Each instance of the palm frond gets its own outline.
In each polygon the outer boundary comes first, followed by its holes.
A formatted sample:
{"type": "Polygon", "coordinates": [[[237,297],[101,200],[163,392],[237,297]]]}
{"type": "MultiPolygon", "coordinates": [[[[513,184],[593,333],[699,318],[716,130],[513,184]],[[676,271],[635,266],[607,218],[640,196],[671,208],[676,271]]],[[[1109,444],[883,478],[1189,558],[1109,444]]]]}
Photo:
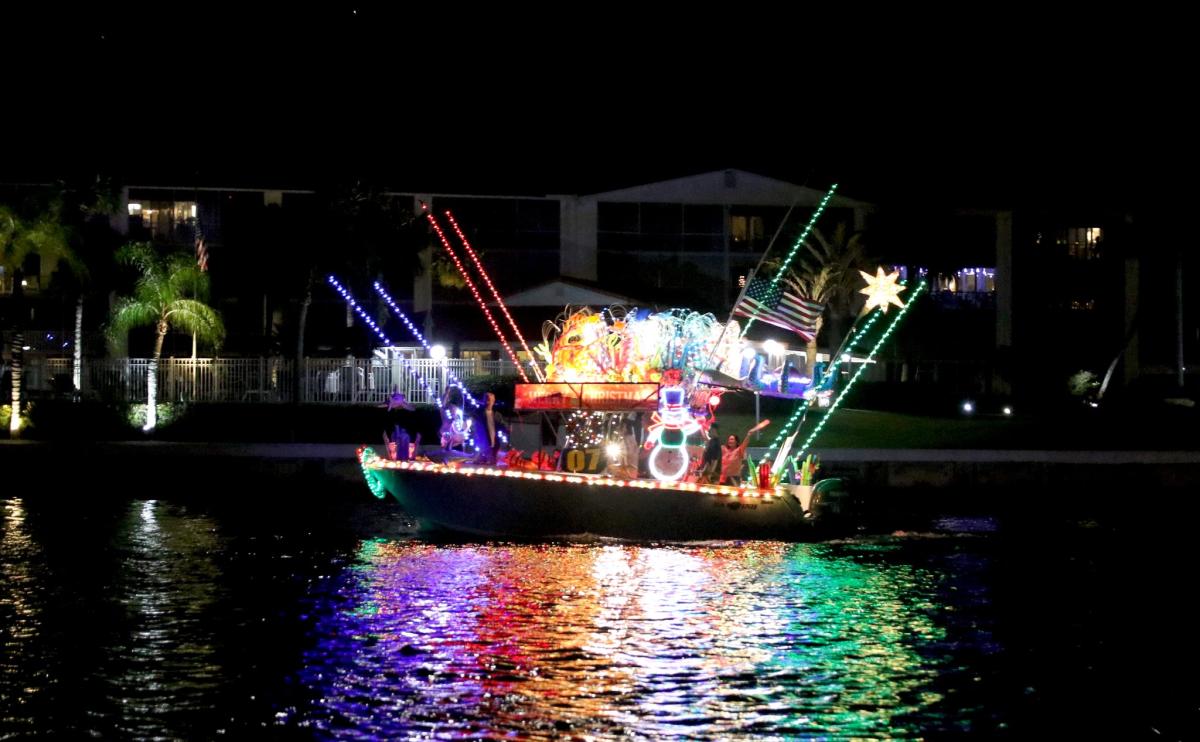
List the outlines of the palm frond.
{"type": "Polygon", "coordinates": [[[216,344],[224,341],[225,329],[219,313],[201,300],[189,297],[198,295],[207,296],[208,276],[199,270],[191,256],[183,251],[160,256],[149,243],[131,243],[118,250],[118,259],[139,269],[140,275],[137,279],[131,296],[123,298],[114,310],[110,322],[110,341],[135,326],[152,325],[162,321],[183,331],[196,334],[197,338],[216,344]]]}
{"type": "Polygon", "coordinates": [[[218,312],[200,301],[189,299],[178,299],[170,304],[166,313],[166,317],[169,323],[186,332],[193,333],[200,339],[215,344],[220,344],[225,336],[225,329],[221,318],[218,312]]]}
{"type": "Polygon", "coordinates": [[[169,287],[171,295],[177,297],[192,296],[201,300],[207,300],[209,291],[209,278],[208,274],[200,270],[194,258],[184,253],[179,253],[170,257],[167,274],[169,287]]]}
{"type": "Polygon", "coordinates": [[[117,250],[115,257],[117,262],[134,267],[145,275],[153,271],[156,260],[156,256],[153,246],[147,242],[128,243],[117,250]]]}
{"type": "Polygon", "coordinates": [[[123,340],[130,330],[138,327],[155,324],[161,315],[157,306],[143,302],[131,297],[125,297],[118,300],[112,311],[105,333],[110,345],[114,345],[123,340]]]}

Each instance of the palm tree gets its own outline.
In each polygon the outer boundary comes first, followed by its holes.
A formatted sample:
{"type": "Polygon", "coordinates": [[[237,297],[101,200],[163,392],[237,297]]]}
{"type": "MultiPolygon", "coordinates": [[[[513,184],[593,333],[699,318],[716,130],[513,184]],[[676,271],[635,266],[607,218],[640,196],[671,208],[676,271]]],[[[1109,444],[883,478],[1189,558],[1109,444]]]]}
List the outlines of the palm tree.
{"type": "Polygon", "coordinates": [[[118,250],[116,257],[118,262],[134,266],[140,273],[131,296],[120,298],[112,311],[108,332],[110,343],[118,342],[134,327],[153,325],[156,330],[155,346],[147,375],[148,394],[145,430],[150,432],[156,425],[157,367],[165,338],[172,326],[195,335],[203,341],[218,344],[224,339],[225,330],[219,313],[206,304],[209,285],[208,274],[200,270],[193,255],[182,251],[160,256],[149,243],[131,243],[118,250]]]}
{"type": "MultiPolygon", "coordinates": [[[[805,251],[798,257],[798,265],[789,269],[783,280],[792,292],[829,307],[831,317],[849,313],[860,280],[858,271],[868,265],[862,232],[851,232],[845,223],[839,223],[829,239],[815,228],[810,234],[814,241],[804,243],[805,251]]],[[[806,345],[807,369],[814,369],[817,351],[817,338],[825,322],[824,313],[816,319],[814,336],[806,345]]]]}
{"type": "Polygon", "coordinates": [[[81,393],[84,314],[84,297],[95,285],[89,285],[96,272],[105,273],[105,268],[111,264],[112,247],[116,233],[108,222],[108,217],[117,212],[120,206],[119,190],[109,178],[98,175],[94,179],[83,183],[58,182],[55,186],[60,201],[71,205],[64,210],[73,212],[74,237],[77,237],[77,253],[84,268],[75,267],[71,272],[75,293],[75,317],[72,378],[74,391],[77,396],[81,393]]]}
{"type": "Polygon", "coordinates": [[[65,262],[76,274],[83,273],[83,265],[70,247],[70,231],[61,221],[61,201],[53,200],[49,205],[29,215],[24,215],[7,206],[0,205],[0,265],[8,275],[12,275],[12,332],[10,340],[12,368],[10,436],[18,437],[21,424],[20,409],[24,339],[24,324],[27,313],[24,300],[25,264],[30,257],[37,256],[44,262],[55,266],[65,262]]]}

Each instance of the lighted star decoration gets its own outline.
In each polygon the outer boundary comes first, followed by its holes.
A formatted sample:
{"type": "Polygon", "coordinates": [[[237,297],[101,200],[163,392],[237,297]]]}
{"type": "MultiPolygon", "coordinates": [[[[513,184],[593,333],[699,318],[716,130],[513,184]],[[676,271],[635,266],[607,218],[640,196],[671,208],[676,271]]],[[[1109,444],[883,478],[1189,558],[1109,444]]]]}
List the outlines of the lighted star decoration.
{"type": "Polygon", "coordinates": [[[868,298],[864,309],[866,313],[878,305],[886,315],[889,304],[893,304],[901,308],[905,306],[898,297],[899,292],[905,290],[906,286],[898,284],[899,272],[895,271],[889,274],[885,274],[882,267],[878,267],[875,276],[860,270],[861,274],[867,283],[866,287],[860,289],[860,293],[866,294],[868,298]]]}

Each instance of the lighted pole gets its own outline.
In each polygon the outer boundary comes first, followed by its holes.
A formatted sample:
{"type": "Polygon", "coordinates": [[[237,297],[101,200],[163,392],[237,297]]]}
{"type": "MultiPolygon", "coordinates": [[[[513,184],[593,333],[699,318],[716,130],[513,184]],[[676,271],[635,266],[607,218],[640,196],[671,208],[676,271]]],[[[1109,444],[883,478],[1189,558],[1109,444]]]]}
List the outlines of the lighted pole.
{"type": "MultiPolygon", "coordinates": [[[[791,248],[770,282],[772,288],[777,285],[786,272],[789,266],[803,245],[805,240],[836,191],[838,184],[834,183],[830,188],[818,205],[804,229],[791,248]]],[[[758,313],[757,307],[753,316],[750,317],[742,331],[741,335],[743,338],[755,321],[758,313]]],[[[765,261],[765,252],[763,257],[765,261]]]]}
{"type": "Polygon", "coordinates": [[[514,351],[505,338],[499,326],[483,299],[465,267],[451,246],[440,225],[433,214],[428,213],[427,218],[433,227],[446,251],[471,292],[510,358],[513,362],[524,382],[529,383],[528,377],[525,373],[514,351]]]}
{"type": "Polygon", "coordinates": [[[486,284],[521,345],[529,358],[529,363],[540,383],[544,381],[544,377],[518,326],[488,274],[451,212],[448,209],[445,213],[448,221],[464,247],[466,252],[486,284]]]}

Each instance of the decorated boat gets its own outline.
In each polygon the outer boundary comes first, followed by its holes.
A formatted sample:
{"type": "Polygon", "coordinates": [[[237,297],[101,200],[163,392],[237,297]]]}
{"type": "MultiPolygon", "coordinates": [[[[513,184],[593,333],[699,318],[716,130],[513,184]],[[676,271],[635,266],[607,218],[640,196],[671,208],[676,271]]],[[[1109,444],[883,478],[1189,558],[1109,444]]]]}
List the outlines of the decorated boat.
{"type": "Polygon", "coordinates": [[[754,539],[798,540],[823,536],[848,523],[836,517],[846,495],[841,479],[823,479],[814,486],[782,485],[766,488],[720,485],[551,471],[530,471],[462,462],[396,461],[381,456],[368,446],[358,451],[366,481],[377,497],[391,496],[427,531],[448,530],[486,537],[527,538],[598,536],[637,540],[754,539]]]}
{"type": "MultiPolygon", "coordinates": [[[[797,248],[793,248],[774,278],[753,275],[724,323],[711,314],[679,309],[660,311],[627,307],[569,307],[543,327],[542,341],[531,350],[462,232],[447,211],[446,217],[462,244],[456,252],[434,214],[429,220],[523,379],[514,388],[510,441],[493,409],[491,393],[483,404],[453,377],[446,382],[462,391],[463,405],[442,405],[443,424],[462,433],[433,446],[418,447],[400,430],[380,448],[364,446],[357,453],[367,483],[378,498],[393,498],[426,529],[455,531],[484,537],[527,538],[593,536],[638,539],[812,538],[846,526],[849,497],[842,479],[817,479],[812,440],[906,312],[895,273],[867,275],[867,305],[843,345],[822,370],[771,350],[774,340],[752,341],[745,334],[756,319],[812,339],[823,306],[791,292],[781,277],[797,248]],[[746,454],[749,437],[719,445],[712,428],[723,394],[749,392],[795,400],[795,410],[756,462],[746,454]],[[528,374],[457,252],[471,259],[524,351],[528,374]],[[860,362],[836,396],[832,388],[840,363],[850,363],[857,351],[860,362]],[[797,445],[797,436],[812,410],[820,410],[808,437],[797,445]],[[475,406],[474,429],[462,430],[462,406],[475,406]],[[888,322],[878,323],[890,303],[901,308],[888,322]],[[543,436],[547,429],[556,431],[549,446],[543,436]],[[520,437],[519,428],[538,432],[520,437]]],[[[388,340],[332,276],[330,281],[383,339],[388,340]]],[[[399,315],[421,343],[430,347],[404,314],[399,315]]],[[[384,301],[398,314],[396,303],[375,283],[384,301]]]]}

